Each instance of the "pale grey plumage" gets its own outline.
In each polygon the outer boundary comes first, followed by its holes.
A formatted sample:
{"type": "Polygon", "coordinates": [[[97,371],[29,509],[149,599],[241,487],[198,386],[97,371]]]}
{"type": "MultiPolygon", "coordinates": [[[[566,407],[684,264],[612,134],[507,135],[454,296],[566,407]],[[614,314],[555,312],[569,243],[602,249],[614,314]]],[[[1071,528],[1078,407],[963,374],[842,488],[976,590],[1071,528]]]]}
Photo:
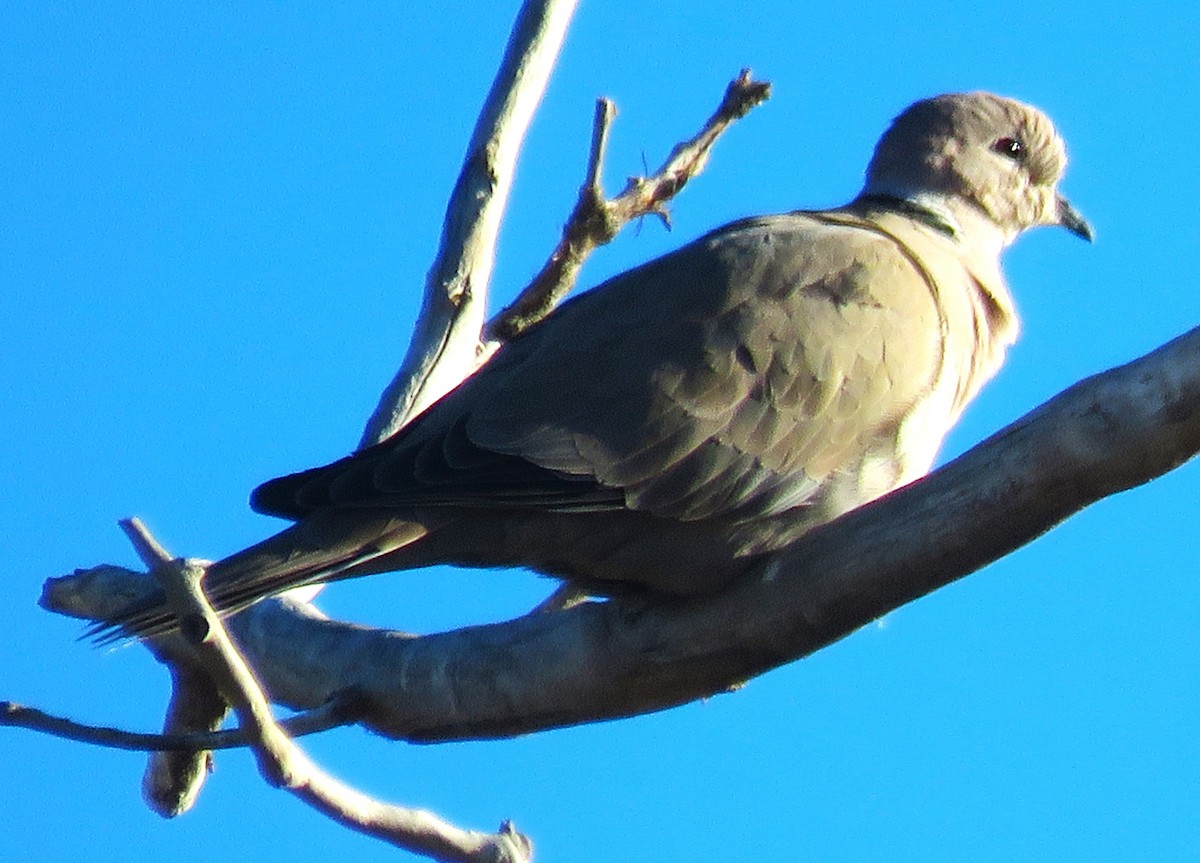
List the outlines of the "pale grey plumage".
{"type": "MultiPolygon", "coordinates": [[[[504,347],[486,367],[389,440],[330,465],[269,482],[254,492],[255,509],[297,520],[295,527],[212,566],[205,585],[218,608],[229,610],[297,584],[446,562],[475,566],[522,565],[607,590],[630,585],[681,594],[717,589],[805,531],[923,474],[967,402],[997,370],[1018,329],[1015,307],[1000,271],[999,254],[1023,229],[1055,223],[1090,239],[1090,227],[1056,190],[1066,162],[1064,146],[1047,117],[1029,106],[986,93],[946,95],[916,103],[898,117],[876,148],[861,195],[844,208],[752,218],[726,226],[665,257],[619,276],[565,304],[538,327],[504,347]]],[[[159,631],[171,621],[157,605],[138,607],[112,623],[131,633],[159,631]]]]}

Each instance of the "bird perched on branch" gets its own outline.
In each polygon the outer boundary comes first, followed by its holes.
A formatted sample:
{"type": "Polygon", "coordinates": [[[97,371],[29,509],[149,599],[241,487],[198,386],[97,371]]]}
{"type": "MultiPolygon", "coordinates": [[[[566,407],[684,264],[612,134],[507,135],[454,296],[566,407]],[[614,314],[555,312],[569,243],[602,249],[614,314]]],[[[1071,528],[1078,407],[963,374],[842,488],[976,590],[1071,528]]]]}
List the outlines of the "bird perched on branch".
{"type": "MultiPolygon", "coordinates": [[[[843,208],[747,218],[727,225],[666,256],[621,274],[564,304],[544,321],[504,346],[488,364],[391,438],[328,465],[270,481],[253,492],[253,508],[297,522],[274,537],[211,565],[204,586],[216,609],[228,612],[297,585],[445,563],[479,567],[521,565],[601,591],[634,587],[684,596],[718,590],[803,533],[924,474],[966,404],[998,369],[1017,332],[1017,313],[1000,269],[999,255],[1024,229],[1056,224],[1090,241],[1091,227],[1057,190],[1066,162],[1064,145],[1047,116],[1026,104],[985,93],[945,95],[917,102],[899,115],[876,146],[861,194],[843,208]]],[[[95,631],[144,636],[169,630],[176,623],[162,600],[136,605],[95,631]]]]}

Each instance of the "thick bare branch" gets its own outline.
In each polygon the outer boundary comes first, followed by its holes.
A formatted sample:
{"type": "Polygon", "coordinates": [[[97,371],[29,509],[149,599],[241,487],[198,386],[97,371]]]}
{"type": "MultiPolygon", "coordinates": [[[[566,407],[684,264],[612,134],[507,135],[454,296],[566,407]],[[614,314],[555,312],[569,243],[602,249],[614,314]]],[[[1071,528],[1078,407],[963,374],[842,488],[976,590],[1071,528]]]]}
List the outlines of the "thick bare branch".
{"type": "Polygon", "coordinates": [[[587,256],[596,248],[609,242],[630,221],[652,213],[667,220],[666,203],[703,170],[713,145],[729,125],[769,98],[771,84],[752,80],[749,70],[742,70],[738,78],[730,83],[718,108],[694,137],[677,145],[662,166],[651,177],[632,177],[620,195],[611,200],[605,199],[600,181],[608,134],[616,110],[608,99],[600,99],[597,103],[586,177],[559,242],[545,265],[519,297],[489,324],[487,338],[503,341],[514,337],[546,316],[570,291],[587,256]]]}
{"type": "Polygon", "coordinates": [[[576,0],[526,0],[518,15],[500,67],[478,119],[447,209],[437,255],[428,275],[420,315],[404,361],[366,425],[360,444],[366,446],[384,439],[472,373],[479,364],[481,334],[485,316],[486,294],[493,263],[496,240],[511,185],[520,146],[549,78],[577,4],[576,0]]]}
{"type": "MultiPolygon", "coordinates": [[[[583,604],[558,613],[529,615],[510,622],[417,638],[328,621],[298,605],[260,603],[238,619],[240,644],[274,698],[297,707],[314,706],[348,684],[360,690],[371,706],[364,724],[386,735],[417,740],[493,737],[656,710],[725,690],[763,671],[811,653],[893,609],[969,573],[1034,538],[1089,503],[1172,470],[1200,451],[1200,331],[1199,327],[1138,361],[1079,383],[930,476],[818,529],[772,560],[759,575],[719,595],[686,601],[643,598],[583,604]]],[[[78,600],[83,593],[76,585],[65,592],[78,600]]]]}

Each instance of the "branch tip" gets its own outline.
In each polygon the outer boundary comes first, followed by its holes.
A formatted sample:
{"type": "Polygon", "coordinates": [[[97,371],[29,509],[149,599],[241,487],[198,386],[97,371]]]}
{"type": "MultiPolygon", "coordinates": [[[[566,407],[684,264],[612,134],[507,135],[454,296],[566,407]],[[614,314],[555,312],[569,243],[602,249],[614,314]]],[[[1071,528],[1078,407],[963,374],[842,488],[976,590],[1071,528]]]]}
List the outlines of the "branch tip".
{"type": "Polygon", "coordinates": [[[616,115],[615,102],[605,97],[601,97],[597,99],[593,122],[592,138],[588,161],[585,185],[599,202],[604,200],[601,177],[607,150],[607,146],[612,123],[616,115]]]}
{"type": "Polygon", "coordinates": [[[718,111],[718,115],[733,119],[739,119],[770,97],[772,86],[770,82],[753,80],[750,68],[743,68],[736,79],[729,84],[722,104],[718,111]]]}
{"type": "Polygon", "coordinates": [[[122,519],[117,523],[130,542],[139,558],[148,569],[152,569],[156,566],[171,562],[174,558],[153,535],[143,522],[135,516],[122,519]]]}

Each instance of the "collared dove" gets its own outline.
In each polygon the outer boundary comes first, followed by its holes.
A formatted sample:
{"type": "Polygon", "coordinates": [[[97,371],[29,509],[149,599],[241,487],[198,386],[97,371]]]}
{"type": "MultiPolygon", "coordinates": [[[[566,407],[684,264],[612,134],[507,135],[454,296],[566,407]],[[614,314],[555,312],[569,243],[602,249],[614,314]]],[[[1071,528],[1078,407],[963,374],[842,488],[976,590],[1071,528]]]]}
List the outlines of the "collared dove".
{"type": "MultiPolygon", "coordinates": [[[[266,482],[251,497],[254,509],[297,521],[282,533],[210,566],[204,586],[216,608],[227,613],[292,586],[441,563],[481,567],[521,565],[601,592],[637,588],[682,595],[718,590],[806,531],[924,474],[963,408],[998,369],[1018,330],[1014,303],[1000,271],[999,255],[1024,229],[1057,224],[1090,241],[1091,227],[1056,189],[1066,165],[1065,147],[1049,119],[1034,107],[986,93],[945,95],[917,102],[898,116],[876,146],[861,194],[843,208],[754,217],[735,222],[567,301],[545,321],[503,347],[485,367],[388,440],[328,465],[266,482]]],[[[136,606],[95,631],[141,636],[170,629],[175,621],[161,600],[136,606]]]]}

